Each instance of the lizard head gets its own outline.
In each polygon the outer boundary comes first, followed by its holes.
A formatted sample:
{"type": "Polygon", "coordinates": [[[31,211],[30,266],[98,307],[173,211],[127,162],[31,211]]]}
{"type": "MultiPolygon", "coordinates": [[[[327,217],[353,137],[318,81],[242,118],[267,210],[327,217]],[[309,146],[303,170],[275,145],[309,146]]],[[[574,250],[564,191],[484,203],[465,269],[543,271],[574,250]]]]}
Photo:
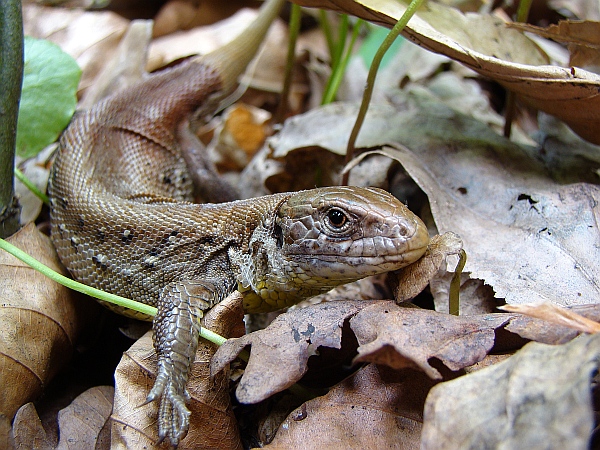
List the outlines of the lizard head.
{"type": "Polygon", "coordinates": [[[420,258],[428,247],[429,237],[424,223],[405,206],[388,192],[374,188],[342,187],[330,187],[294,193],[284,198],[276,209],[274,218],[268,226],[257,231],[251,242],[253,249],[258,251],[243,265],[249,268],[242,277],[238,289],[244,293],[244,307],[249,312],[265,312],[293,305],[301,300],[327,291],[342,284],[404,267],[420,258]]]}
{"type": "Polygon", "coordinates": [[[414,262],[423,255],[429,242],[428,232],[423,222],[402,203],[389,193],[378,188],[329,187],[296,193],[280,205],[276,221],[280,229],[279,243],[283,254],[290,260],[298,264],[305,272],[316,277],[333,277],[339,279],[356,279],[398,269],[414,262]]]}
{"type": "MultiPolygon", "coordinates": [[[[415,262],[423,255],[430,240],[425,224],[403,204],[386,191],[374,188],[342,187],[329,187],[295,193],[284,198],[276,209],[274,219],[266,229],[262,229],[253,239],[254,245],[263,251],[263,269],[259,270],[259,265],[253,263],[245,282],[240,284],[240,291],[245,293],[244,307],[250,312],[268,311],[292,305],[303,299],[327,291],[336,286],[370,276],[398,269],[415,262]]],[[[261,259],[256,256],[250,260],[257,261],[261,259]]]]}

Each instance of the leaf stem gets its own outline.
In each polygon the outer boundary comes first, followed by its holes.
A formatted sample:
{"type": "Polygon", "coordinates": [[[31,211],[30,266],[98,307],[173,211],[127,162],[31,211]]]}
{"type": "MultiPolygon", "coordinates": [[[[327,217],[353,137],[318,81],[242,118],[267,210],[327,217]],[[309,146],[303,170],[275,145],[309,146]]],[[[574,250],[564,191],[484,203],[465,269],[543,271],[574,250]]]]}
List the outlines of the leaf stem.
{"type": "Polygon", "coordinates": [[[457,265],[453,276],[450,284],[449,301],[449,313],[458,317],[460,308],[460,281],[461,275],[467,260],[467,253],[462,248],[459,254],[459,261],[457,265]]]}
{"type": "Polygon", "coordinates": [[[335,63],[332,67],[332,72],[325,89],[321,104],[324,105],[332,102],[336,95],[342,80],[350,58],[352,54],[352,50],[358,36],[361,27],[364,21],[360,19],[358,19],[353,28],[350,43],[345,49],[342,56],[335,63]]]}
{"type": "MultiPolygon", "coordinates": [[[[345,165],[347,165],[352,159],[354,152],[357,138],[365,118],[371,98],[377,73],[382,60],[385,54],[397,37],[405,27],[424,0],[411,0],[404,13],[386,37],[377,51],[373,59],[367,78],[366,84],[357,118],[349,138],[346,152],[345,165]]],[[[348,185],[349,171],[343,174],[342,185],[348,185]]]]}
{"type": "Polygon", "coordinates": [[[301,18],[301,6],[292,3],[291,8],[291,12],[289,22],[289,37],[284,80],[278,110],[277,110],[275,122],[278,123],[283,123],[288,107],[288,102],[291,86],[293,74],[293,70],[295,61],[295,52],[297,39],[299,34],[301,18]]]}
{"type": "Polygon", "coordinates": [[[15,167],[14,172],[15,177],[23,184],[35,195],[46,205],[49,206],[49,199],[46,194],[45,194],[35,186],[35,184],[28,179],[19,169],[15,167]]]}
{"type": "Polygon", "coordinates": [[[126,308],[131,309],[150,316],[156,315],[157,309],[149,305],[141,303],[85,285],[58,273],[29,255],[17,247],[0,238],[0,248],[6,251],[45,276],[60,284],[78,292],[80,292],[95,298],[126,308]]]}

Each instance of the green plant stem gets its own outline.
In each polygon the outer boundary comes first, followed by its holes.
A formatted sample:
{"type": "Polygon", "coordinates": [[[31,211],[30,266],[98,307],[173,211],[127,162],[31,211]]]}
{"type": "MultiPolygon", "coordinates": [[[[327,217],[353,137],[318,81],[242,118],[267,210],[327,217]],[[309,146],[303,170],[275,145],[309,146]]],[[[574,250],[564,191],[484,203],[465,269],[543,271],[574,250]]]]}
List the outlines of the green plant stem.
{"type": "MultiPolygon", "coordinates": [[[[510,138],[513,120],[514,122],[516,103],[516,96],[513,91],[508,91],[506,99],[505,116],[505,121],[503,130],[503,134],[506,138],[510,138]]],[[[516,17],[516,22],[526,22],[531,6],[533,0],[520,0],[516,17]]]]}
{"type": "Polygon", "coordinates": [[[324,10],[319,10],[319,24],[322,31],[325,37],[327,43],[329,54],[331,60],[333,59],[333,55],[335,51],[335,46],[333,38],[333,35],[330,22],[327,16],[327,12],[324,10]]]}
{"type": "MultiPolygon", "coordinates": [[[[349,163],[353,156],[357,138],[365,118],[372,95],[374,85],[378,70],[384,55],[415,13],[424,0],[411,0],[404,13],[386,37],[377,51],[373,59],[367,78],[366,84],[357,118],[348,141],[345,162],[345,166],[349,163]]],[[[348,185],[349,171],[343,174],[342,185],[348,185]]]]}
{"type": "Polygon", "coordinates": [[[144,304],[116,295],[105,292],[80,283],[54,271],[15,246],[0,238],[0,248],[6,251],[39,272],[45,276],[71,289],[101,300],[151,316],[156,315],[157,309],[151,306],[144,304]]]}
{"type": "Polygon", "coordinates": [[[289,24],[289,37],[285,71],[284,82],[281,93],[279,106],[276,114],[275,121],[277,123],[282,123],[288,109],[288,102],[291,86],[293,74],[293,70],[295,61],[295,52],[297,39],[299,34],[301,18],[301,6],[292,3],[289,24]]]}
{"type": "Polygon", "coordinates": [[[532,3],[533,0],[520,0],[517,12],[516,21],[519,22],[524,22],[527,20],[532,3]]]}
{"type": "Polygon", "coordinates": [[[449,313],[458,317],[460,309],[460,281],[461,275],[467,260],[467,256],[465,251],[461,250],[459,254],[459,261],[456,268],[450,284],[449,301],[449,313]]]}
{"type": "Polygon", "coordinates": [[[49,206],[49,199],[46,194],[39,190],[19,169],[15,167],[14,172],[15,177],[23,184],[46,205],[49,206]]]}
{"type": "MultiPolygon", "coordinates": [[[[157,310],[155,307],[138,302],[85,285],[60,274],[38,261],[17,247],[0,238],[0,249],[4,250],[47,277],[66,287],[98,299],[107,302],[151,316],[156,316],[157,310]]],[[[221,346],[227,339],[203,327],[200,329],[200,337],[221,346]]]]}
{"type": "Polygon", "coordinates": [[[18,229],[19,207],[14,195],[14,188],[13,173],[19,100],[22,86],[23,64],[23,36],[21,6],[21,0],[0,0],[0,85],[4,91],[0,97],[0,237],[6,237],[14,233],[18,229]]]}
{"type": "Polygon", "coordinates": [[[352,54],[352,50],[364,21],[359,20],[354,24],[350,42],[339,61],[332,67],[332,72],[325,89],[321,104],[324,105],[332,102],[336,95],[342,80],[350,58],[352,54]]]}

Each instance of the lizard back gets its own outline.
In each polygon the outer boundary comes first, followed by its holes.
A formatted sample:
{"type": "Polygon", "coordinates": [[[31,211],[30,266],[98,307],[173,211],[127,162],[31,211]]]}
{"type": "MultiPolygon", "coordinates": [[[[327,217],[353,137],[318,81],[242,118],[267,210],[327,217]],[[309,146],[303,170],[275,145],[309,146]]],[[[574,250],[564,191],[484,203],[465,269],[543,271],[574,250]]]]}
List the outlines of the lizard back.
{"type": "Polygon", "coordinates": [[[224,277],[234,288],[235,280],[229,268],[227,250],[231,245],[242,246],[249,240],[247,231],[252,229],[263,215],[274,209],[279,197],[265,197],[262,202],[254,199],[251,209],[243,206],[248,202],[241,201],[217,205],[192,205],[194,189],[177,136],[177,126],[201,105],[208,110],[221,92],[220,78],[215,71],[193,60],[174,69],[169,69],[130,89],[107,98],[89,111],[78,114],[60,140],[59,151],[52,170],[49,187],[52,204],[53,241],[61,259],[75,278],[89,285],[154,305],[164,285],[183,276],[193,278],[210,273],[224,277]]]}

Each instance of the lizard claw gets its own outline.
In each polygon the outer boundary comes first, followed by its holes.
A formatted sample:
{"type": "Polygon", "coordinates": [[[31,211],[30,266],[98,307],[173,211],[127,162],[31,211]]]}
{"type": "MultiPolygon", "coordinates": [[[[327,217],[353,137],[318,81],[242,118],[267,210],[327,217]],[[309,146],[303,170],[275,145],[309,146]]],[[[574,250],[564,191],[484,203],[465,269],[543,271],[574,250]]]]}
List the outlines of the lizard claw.
{"type": "Polygon", "coordinates": [[[179,443],[186,435],[188,431],[190,422],[189,419],[191,414],[186,406],[186,402],[191,398],[185,386],[185,382],[182,377],[170,372],[174,372],[171,365],[159,364],[159,372],[154,385],[147,397],[145,404],[160,399],[158,415],[158,443],[161,443],[167,437],[173,447],[177,447],[179,443]],[[171,370],[166,368],[171,367],[171,370]]]}

